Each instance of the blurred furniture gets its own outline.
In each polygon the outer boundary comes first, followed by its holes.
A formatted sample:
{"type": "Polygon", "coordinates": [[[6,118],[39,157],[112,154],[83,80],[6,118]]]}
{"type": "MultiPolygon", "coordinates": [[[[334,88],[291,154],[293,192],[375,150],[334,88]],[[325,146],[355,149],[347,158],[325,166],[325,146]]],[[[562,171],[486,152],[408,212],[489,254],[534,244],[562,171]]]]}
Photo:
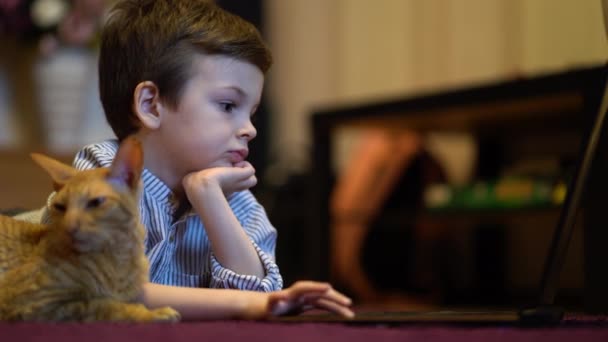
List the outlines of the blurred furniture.
{"type": "MultiPolygon", "coordinates": [[[[510,165],[519,159],[558,155],[560,161],[572,166],[577,159],[581,140],[596,114],[608,70],[604,64],[555,73],[427,94],[386,101],[323,109],[314,113],[312,121],[313,131],[313,183],[310,214],[312,220],[303,243],[309,247],[306,268],[309,278],[331,280],[329,243],[330,229],[329,201],[334,184],[335,138],[337,132],[344,128],[375,127],[392,130],[407,129],[419,132],[468,132],[476,138],[478,147],[475,174],[477,180],[495,179],[510,165]]],[[[480,230],[476,262],[489,257],[496,258],[497,265],[478,263],[478,270],[496,278],[483,286],[495,286],[512,281],[506,272],[524,274],[532,284],[524,284],[531,298],[535,295],[546,253],[559,213],[559,207],[538,209],[514,210],[462,210],[439,215],[430,211],[419,213],[416,218],[441,223],[446,231],[466,234],[472,232],[462,227],[487,226],[491,228],[480,230]],[[519,229],[520,238],[511,238],[512,246],[506,245],[504,227],[519,229]],[[509,267],[503,253],[515,258],[509,267]],[[488,248],[482,245],[487,242],[493,245],[488,248]]],[[[608,311],[608,275],[603,266],[608,259],[608,241],[606,209],[608,185],[603,179],[608,172],[608,142],[602,138],[589,182],[580,227],[571,245],[566,275],[572,273],[575,278],[575,296],[584,296],[585,309],[589,311],[608,311]],[[581,257],[580,264],[572,262],[572,255],[581,257]]],[[[480,274],[476,280],[483,283],[485,274],[480,274]]],[[[399,218],[400,212],[387,215],[399,218]]],[[[477,289],[472,289],[471,295],[478,295],[477,289]]]]}
{"type": "MultiPolygon", "coordinates": [[[[29,156],[29,152],[25,150],[0,150],[0,159],[1,163],[0,172],[0,209],[4,210],[15,209],[35,209],[45,205],[48,195],[53,191],[51,179],[42,168],[37,165],[29,156]]],[[[64,162],[70,164],[73,157],[72,155],[58,156],[53,153],[49,153],[49,155],[64,162]]]]}

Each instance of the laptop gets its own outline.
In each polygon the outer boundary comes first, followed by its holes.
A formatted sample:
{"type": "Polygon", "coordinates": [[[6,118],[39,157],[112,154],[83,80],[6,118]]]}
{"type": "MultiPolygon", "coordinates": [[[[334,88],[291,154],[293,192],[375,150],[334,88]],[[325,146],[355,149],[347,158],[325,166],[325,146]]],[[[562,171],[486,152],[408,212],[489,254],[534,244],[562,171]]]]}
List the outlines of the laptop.
{"type": "MultiPolygon", "coordinates": [[[[608,107],[608,81],[605,77],[603,87],[604,87],[595,117],[589,130],[582,141],[581,148],[574,175],[569,184],[568,189],[545,262],[540,287],[540,297],[537,304],[528,308],[516,310],[494,311],[431,311],[425,312],[409,311],[405,312],[383,311],[358,312],[355,318],[348,319],[332,314],[305,313],[297,316],[286,316],[273,318],[272,321],[289,322],[315,322],[351,324],[375,324],[388,325],[412,323],[419,324],[423,323],[490,324],[552,325],[561,322],[564,316],[564,309],[553,304],[559,284],[560,273],[563,267],[567,251],[575,226],[577,212],[581,204],[586,182],[589,175],[603,128],[608,107]]],[[[608,37],[608,0],[602,0],[604,19],[604,25],[608,37]]]]}

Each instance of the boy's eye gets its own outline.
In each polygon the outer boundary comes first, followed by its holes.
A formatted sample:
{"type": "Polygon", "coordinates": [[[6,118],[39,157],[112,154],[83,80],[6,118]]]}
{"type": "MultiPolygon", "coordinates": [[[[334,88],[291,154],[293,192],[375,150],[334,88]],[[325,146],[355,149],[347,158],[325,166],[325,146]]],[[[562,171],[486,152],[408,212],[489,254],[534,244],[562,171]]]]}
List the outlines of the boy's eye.
{"type": "Polygon", "coordinates": [[[65,205],[61,203],[54,203],[53,206],[53,208],[59,212],[65,212],[66,210],[66,205],[65,205]]]}
{"type": "Polygon", "coordinates": [[[220,105],[221,109],[225,112],[227,112],[229,113],[233,111],[235,107],[235,104],[231,102],[221,102],[220,105]]]}
{"type": "Polygon", "coordinates": [[[105,202],[105,198],[103,197],[96,197],[98,198],[94,198],[88,201],[86,207],[90,209],[99,207],[99,206],[105,202]]]}

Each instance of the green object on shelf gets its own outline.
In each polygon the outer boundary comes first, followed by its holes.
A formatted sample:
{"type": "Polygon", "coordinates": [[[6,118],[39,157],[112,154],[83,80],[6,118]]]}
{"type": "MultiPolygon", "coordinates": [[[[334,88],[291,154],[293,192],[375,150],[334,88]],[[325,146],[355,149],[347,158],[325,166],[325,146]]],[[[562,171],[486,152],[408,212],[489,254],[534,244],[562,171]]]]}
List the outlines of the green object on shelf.
{"type": "Polygon", "coordinates": [[[425,196],[425,202],[428,209],[440,211],[447,210],[459,210],[468,209],[472,210],[487,209],[516,209],[553,206],[562,202],[564,196],[556,196],[556,192],[561,191],[561,187],[557,186],[552,182],[544,180],[511,178],[496,181],[484,182],[478,182],[465,186],[455,187],[444,184],[433,185],[427,189],[425,196]]]}

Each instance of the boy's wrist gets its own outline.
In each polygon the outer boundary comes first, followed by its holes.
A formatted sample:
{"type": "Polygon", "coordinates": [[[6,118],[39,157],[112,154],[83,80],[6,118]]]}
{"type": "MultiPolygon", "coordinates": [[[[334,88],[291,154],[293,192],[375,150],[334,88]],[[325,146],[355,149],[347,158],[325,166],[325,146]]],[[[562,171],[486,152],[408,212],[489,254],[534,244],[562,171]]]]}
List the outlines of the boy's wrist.
{"type": "Polygon", "coordinates": [[[182,180],[182,185],[186,194],[191,202],[196,202],[196,199],[213,194],[222,193],[221,187],[219,183],[216,179],[212,178],[202,177],[199,179],[195,179],[191,177],[187,176],[182,180]]]}
{"type": "Polygon", "coordinates": [[[241,300],[237,300],[239,308],[238,309],[239,315],[238,319],[246,319],[253,320],[266,318],[269,314],[267,308],[268,302],[268,298],[269,294],[265,292],[247,291],[241,291],[242,296],[241,300]]]}
{"type": "MultiPolygon", "coordinates": [[[[192,197],[190,194],[188,197],[190,202],[199,213],[199,215],[203,215],[205,212],[209,211],[209,205],[217,202],[218,200],[225,199],[223,192],[219,184],[215,184],[209,183],[210,184],[201,185],[192,191],[192,197]]],[[[212,207],[216,207],[213,204],[212,207]]]]}

